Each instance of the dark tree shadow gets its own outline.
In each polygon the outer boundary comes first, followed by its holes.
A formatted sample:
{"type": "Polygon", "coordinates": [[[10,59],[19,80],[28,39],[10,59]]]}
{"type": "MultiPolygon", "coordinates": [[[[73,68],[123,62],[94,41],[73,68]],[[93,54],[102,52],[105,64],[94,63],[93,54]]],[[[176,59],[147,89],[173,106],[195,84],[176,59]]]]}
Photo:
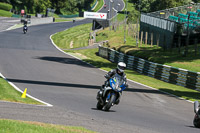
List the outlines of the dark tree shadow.
{"type": "Polygon", "coordinates": [[[34,59],[40,59],[41,60],[55,62],[65,64],[69,64],[78,65],[84,67],[88,67],[92,68],[94,67],[84,62],[74,58],[60,57],[53,57],[49,56],[45,56],[43,57],[37,57],[34,59]]]}
{"type": "Polygon", "coordinates": [[[62,83],[54,82],[40,81],[25,80],[19,79],[7,79],[8,81],[16,83],[20,83],[33,84],[42,85],[57,86],[70,87],[81,88],[96,89],[100,89],[101,87],[102,86],[90,85],[79,84],[67,83],[62,83]]]}

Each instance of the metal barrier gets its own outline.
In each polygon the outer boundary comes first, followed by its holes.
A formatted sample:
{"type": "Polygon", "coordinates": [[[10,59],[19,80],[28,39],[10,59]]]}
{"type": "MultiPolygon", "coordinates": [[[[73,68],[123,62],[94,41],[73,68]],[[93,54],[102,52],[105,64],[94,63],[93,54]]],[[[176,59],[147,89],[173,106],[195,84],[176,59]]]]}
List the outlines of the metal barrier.
{"type": "Polygon", "coordinates": [[[100,45],[99,46],[99,56],[103,57],[109,60],[114,63],[120,62],[122,61],[126,63],[128,69],[133,70],[145,75],[158,79],[163,81],[181,86],[192,89],[200,91],[200,72],[194,72],[183,69],[173,67],[166,65],[164,65],[148,61],[134,56],[130,56],[119,52],[112,49],[107,48],[100,45]]]}

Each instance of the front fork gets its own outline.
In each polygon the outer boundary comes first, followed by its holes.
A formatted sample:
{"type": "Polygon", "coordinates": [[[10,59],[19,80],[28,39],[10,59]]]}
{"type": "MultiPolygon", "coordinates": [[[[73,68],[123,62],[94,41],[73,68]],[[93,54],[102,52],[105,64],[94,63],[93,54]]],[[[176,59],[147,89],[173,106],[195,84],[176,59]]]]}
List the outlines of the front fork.
{"type": "Polygon", "coordinates": [[[115,103],[112,104],[119,104],[121,96],[121,93],[119,92],[111,92],[109,93],[108,94],[106,98],[106,102],[105,100],[106,104],[110,99],[112,95],[116,95],[117,99],[116,98],[115,103]]]}

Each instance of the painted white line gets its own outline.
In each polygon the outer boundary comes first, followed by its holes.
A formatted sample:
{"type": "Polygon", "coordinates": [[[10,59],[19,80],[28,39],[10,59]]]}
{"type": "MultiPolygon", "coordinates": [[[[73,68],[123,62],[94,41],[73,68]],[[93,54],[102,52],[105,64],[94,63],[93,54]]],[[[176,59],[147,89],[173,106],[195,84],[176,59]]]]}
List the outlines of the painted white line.
{"type": "Polygon", "coordinates": [[[96,5],[90,10],[94,10],[98,4],[100,2],[97,1],[96,5]]]}
{"type": "MultiPolygon", "coordinates": [[[[8,80],[7,80],[5,76],[3,76],[0,72],[0,76],[5,80],[13,87],[18,91],[22,93],[24,92],[18,88],[18,87],[8,80]]],[[[44,104],[49,107],[50,107],[54,106],[50,104],[40,100],[28,94],[26,94],[28,97],[33,99],[44,104]]],[[[32,104],[35,106],[45,106],[43,105],[36,105],[32,104]]]]}
{"type": "MultiPolygon", "coordinates": [[[[64,52],[62,49],[61,49],[53,42],[52,37],[53,35],[58,34],[56,33],[54,34],[53,33],[50,37],[50,39],[52,43],[55,47],[57,49],[61,52],[65,54],[73,57],[89,65],[93,67],[96,67],[90,64],[75,56],[69,53],[64,52]]],[[[66,30],[67,30],[67,29],[66,28],[66,30]]]]}
{"type": "MultiPolygon", "coordinates": [[[[129,81],[142,86],[155,90],[159,91],[166,94],[177,98],[177,99],[184,100],[191,103],[195,103],[193,101],[187,100],[183,98],[177,96],[166,92],[160,90],[149,86],[143,84],[129,79],[126,79],[129,81]]],[[[50,37],[50,39],[52,43],[58,50],[67,55],[69,55],[81,61],[86,63],[91,66],[96,67],[82,60],[81,59],[70,54],[65,52],[57,46],[56,45],[53,41],[52,38],[52,36],[56,34],[58,33],[56,33],[54,34],[53,33],[50,37]]],[[[109,72],[108,71],[98,68],[100,70],[105,72],[109,72]]]]}
{"type": "Polygon", "coordinates": [[[121,1],[124,3],[124,6],[121,11],[124,10],[125,6],[125,4],[124,0],[121,1]]]}
{"type": "Polygon", "coordinates": [[[12,26],[5,30],[10,30],[18,24],[16,24],[12,26]]]}

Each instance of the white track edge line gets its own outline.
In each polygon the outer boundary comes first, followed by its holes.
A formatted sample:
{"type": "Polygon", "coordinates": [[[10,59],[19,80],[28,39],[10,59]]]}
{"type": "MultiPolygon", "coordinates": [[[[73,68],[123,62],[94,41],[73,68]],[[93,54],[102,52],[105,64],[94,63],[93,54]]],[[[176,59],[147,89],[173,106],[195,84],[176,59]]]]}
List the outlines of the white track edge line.
{"type": "MultiPolygon", "coordinates": [[[[162,91],[158,89],[148,86],[138,82],[128,79],[128,81],[130,81],[134,83],[148,88],[159,91],[166,94],[177,98],[177,99],[184,100],[191,103],[195,103],[193,101],[187,100],[183,98],[177,96],[169,93],[167,92],[162,91]]],[[[52,43],[58,50],[67,55],[69,55],[83,62],[87,63],[87,64],[92,66],[94,67],[96,67],[86,62],[81,59],[70,54],[65,52],[61,49],[53,42],[52,37],[52,36],[56,34],[55,32],[54,34],[50,35],[50,39],[52,43]]],[[[98,68],[100,70],[105,72],[109,72],[108,71],[98,68]]]]}
{"type": "MultiPolygon", "coordinates": [[[[52,107],[54,106],[50,104],[36,98],[28,94],[26,94],[28,97],[33,99],[46,105],[41,105],[27,104],[30,105],[39,106],[43,106],[47,105],[45,106],[52,107]]],[[[0,73],[0,76],[5,80],[13,87],[19,92],[23,93],[23,91],[18,88],[18,87],[8,80],[7,80],[5,76],[4,77],[2,73],[0,73]]]]}

